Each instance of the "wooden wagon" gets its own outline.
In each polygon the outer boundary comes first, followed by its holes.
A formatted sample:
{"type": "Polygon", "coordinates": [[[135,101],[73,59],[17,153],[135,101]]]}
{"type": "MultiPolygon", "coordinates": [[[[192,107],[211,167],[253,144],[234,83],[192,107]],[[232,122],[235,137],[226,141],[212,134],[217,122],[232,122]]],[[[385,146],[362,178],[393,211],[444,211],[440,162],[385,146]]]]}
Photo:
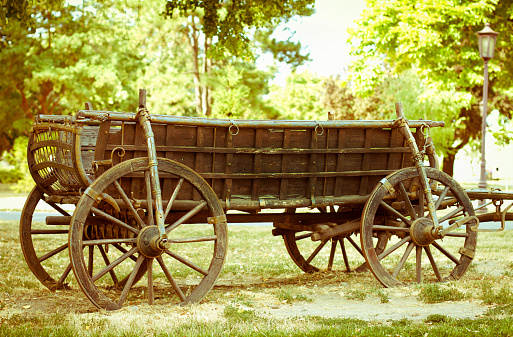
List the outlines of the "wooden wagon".
{"type": "Polygon", "coordinates": [[[71,269],[86,296],[99,308],[118,309],[123,305],[136,283],[146,274],[148,282],[145,294],[150,304],[155,302],[155,271],[163,276],[159,280],[159,297],[184,304],[201,300],[212,287],[220,274],[227,251],[227,223],[273,222],[273,235],[282,235],[288,252],[299,268],[307,273],[331,268],[339,244],[346,270],[351,270],[345,248],[349,242],[367,261],[357,269],[370,269],[383,285],[391,286],[411,281],[457,279],[466,271],[474,255],[478,222],[468,195],[452,178],[437,169],[433,145],[426,136],[430,128],[443,126],[443,122],[406,120],[401,114],[396,121],[247,121],[150,115],[146,109],[145,92],[141,90],[138,113],[124,113],[93,110],[89,104],[74,117],[39,116],[33,126],[28,148],[28,164],[36,185],[28,197],[20,222],[21,246],[30,269],[43,284],[53,290],[66,287],[71,269]],[[43,203],[59,213],[47,215],[44,227],[37,226],[32,214],[43,203]],[[57,267],[51,260],[68,250],[70,263],[57,267]],[[306,240],[318,242],[311,251],[302,250],[300,243],[306,240]],[[322,250],[328,250],[326,262],[317,258],[322,250]],[[407,261],[413,250],[415,262],[407,261]],[[169,287],[163,290],[163,278],[169,287]],[[353,238],[360,234],[360,244],[353,238]]]}

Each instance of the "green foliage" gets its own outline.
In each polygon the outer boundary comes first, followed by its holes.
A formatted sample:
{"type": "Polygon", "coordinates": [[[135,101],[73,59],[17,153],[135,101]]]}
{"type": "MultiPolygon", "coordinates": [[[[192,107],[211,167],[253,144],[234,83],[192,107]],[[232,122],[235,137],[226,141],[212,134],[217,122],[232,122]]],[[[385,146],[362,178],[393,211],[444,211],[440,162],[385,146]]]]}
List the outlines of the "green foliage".
{"type": "Polygon", "coordinates": [[[287,79],[284,87],[273,86],[269,95],[270,102],[279,112],[279,119],[314,120],[326,120],[328,111],[323,108],[321,103],[322,87],[322,79],[311,73],[306,71],[302,73],[291,73],[287,79]]]}
{"type": "MultiPolygon", "coordinates": [[[[355,59],[351,66],[350,81],[353,92],[361,96],[373,96],[386,83],[395,82],[406,73],[414,71],[422,85],[410,87],[404,85],[395,89],[404,92],[400,96],[404,96],[406,90],[411,90],[411,98],[405,97],[408,101],[425,106],[431,119],[444,120],[449,128],[439,137],[445,140],[438,148],[445,156],[444,170],[451,174],[455,154],[464,146],[480,137],[480,111],[478,103],[481,99],[483,87],[483,62],[479,55],[476,32],[484,27],[485,22],[490,22],[492,28],[500,33],[494,58],[489,62],[490,76],[489,96],[491,109],[496,108],[504,115],[511,117],[513,96],[511,90],[513,81],[513,67],[510,61],[513,56],[513,37],[507,33],[513,29],[513,8],[511,0],[468,0],[456,2],[446,1],[370,0],[363,12],[357,27],[350,30],[352,49],[351,53],[355,59]]],[[[404,103],[408,118],[408,111],[413,110],[413,116],[417,107],[411,109],[404,103]]]]}
{"type": "Polygon", "coordinates": [[[246,101],[250,91],[250,89],[246,86],[241,86],[242,78],[242,73],[238,71],[231,65],[225,69],[226,75],[220,79],[220,85],[216,86],[216,91],[214,95],[216,103],[213,109],[213,117],[220,118],[237,118],[241,119],[248,115],[249,111],[246,101]]]}
{"type": "Polygon", "coordinates": [[[16,139],[12,151],[3,153],[3,158],[7,160],[9,164],[14,167],[13,171],[17,177],[16,184],[11,187],[14,191],[19,192],[25,192],[29,191],[34,187],[34,183],[30,174],[27,163],[27,155],[28,137],[22,136],[16,139]]]}
{"type": "Polygon", "coordinates": [[[444,285],[441,285],[437,283],[429,283],[422,285],[421,290],[419,294],[419,299],[426,303],[440,303],[446,301],[457,301],[461,300],[465,298],[465,294],[453,287],[444,285]]]}
{"type": "Polygon", "coordinates": [[[221,59],[225,52],[238,56],[253,57],[248,36],[248,30],[256,28],[269,28],[282,21],[286,21],[295,15],[312,15],[314,0],[263,0],[251,1],[249,5],[245,0],[232,0],[228,1],[214,0],[206,1],[192,0],[169,0],[166,4],[165,15],[169,17],[180,16],[186,17],[197,10],[203,14],[203,21],[202,30],[207,38],[216,38],[217,42],[212,45],[211,54],[221,59]]]}

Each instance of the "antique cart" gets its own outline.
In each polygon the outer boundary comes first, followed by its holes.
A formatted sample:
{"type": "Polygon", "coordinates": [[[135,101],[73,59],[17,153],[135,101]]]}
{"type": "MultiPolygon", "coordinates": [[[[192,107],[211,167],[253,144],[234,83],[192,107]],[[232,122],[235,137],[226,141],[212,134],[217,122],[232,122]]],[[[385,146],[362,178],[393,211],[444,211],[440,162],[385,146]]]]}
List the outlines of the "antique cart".
{"type": "Polygon", "coordinates": [[[429,128],[443,126],[443,122],[407,121],[399,110],[399,119],[387,121],[269,121],[227,120],[150,115],[146,109],[145,92],[141,90],[138,113],[123,113],[93,110],[89,104],[74,117],[39,116],[33,126],[28,149],[28,164],[36,185],[27,200],[20,222],[21,246],[30,269],[43,284],[52,290],[67,287],[71,270],[84,293],[97,307],[118,310],[129,297],[145,296],[151,304],[157,298],[184,304],[201,300],[212,287],[220,274],[227,251],[227,223],[273,222],[273,235],[281,235],[293,261],[306,273],[331,268],[340,244],[345,268],[351,270],[346,251],[347,242],[366,258],[358,270],[370,269],[383,285],[391,286],[411,281],[457,279],[466,271],[474,255],[478,221],[468,195],[453,179],[438,170],[433,148],[427,135],[429,128]],[[33,220],[34,211],[43,204],[56,211],[46,217],[43,227],[33,220]],[[67,252],[71,260],[64,265],[52,261],[67,252]],[[147,287],[132,287],[146,275],[147,287]],[[314,248],[302,249],[304,241],[315,242],[314,248]],[[317,258],[324,249],[328,251],[325,263],[317,258]],[[406,262],[414,250],[415,263],[406,262]],[[353,239],[360,234],[360,245],[353,239]]]}

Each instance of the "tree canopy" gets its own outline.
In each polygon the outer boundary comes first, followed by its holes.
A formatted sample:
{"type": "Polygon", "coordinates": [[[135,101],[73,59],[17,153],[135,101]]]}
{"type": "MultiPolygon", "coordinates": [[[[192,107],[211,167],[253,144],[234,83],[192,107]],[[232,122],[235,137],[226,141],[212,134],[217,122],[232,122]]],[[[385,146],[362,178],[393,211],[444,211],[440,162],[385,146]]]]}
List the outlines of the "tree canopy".
{"type": "MultiPolygon", "coordinates": [[[[480,113],[479,102],[482,96],[483,76],[483,62],[479,57],[476,32],[482,29],[487,21],[492,28],[500,33],[498,37],[495,58],[489,61],[490,75],[490,90],[491,108],[499,108],[501,113],[511,117],[512,112],[511,108],[513,75],[511,59],[513,55],[513,37],[509,32],[513,30],[513,0],[463,0],[457,1],[435,0],[367,0],[367,7],[364,11],[357,27],[350,31],[352,48],[352,55],[356,58],[351,67],[351,83],[353,91],[359,95],[368,96],[382,84],[406,73],[413,71],[420,81],[414,81],[416,87],[409,87],[410,91],[418,93],[416,101],[420,103],[439,102],[429,105],[429,118],[444,120],[452,136],[445,134],[448,138],[438,147],[444,155],[444,170],[451,174],[455,155],[457,151],[480,135],[480,113]]],[[[422,117],[426,113],[413,107],[404,106],[411,119],[422,117]]]]}

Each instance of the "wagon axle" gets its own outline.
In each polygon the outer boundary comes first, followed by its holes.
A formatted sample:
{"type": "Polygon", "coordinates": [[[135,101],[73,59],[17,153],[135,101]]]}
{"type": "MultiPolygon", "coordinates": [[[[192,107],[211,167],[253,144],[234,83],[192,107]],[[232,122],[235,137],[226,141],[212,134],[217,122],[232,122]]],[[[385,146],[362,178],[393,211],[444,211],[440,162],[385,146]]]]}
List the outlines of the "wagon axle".
{"type": "Polygon", "coordinates": [[[171,246],[170,242],[160,237],[159,231],[157,226],[149,226],[142,229],[137,238],[137,246],[140,252],[145,256],[149,258],[156,258],[160,256],[165,250],[170,248],[171,246]]]}
{"type": "Polygon", "coordinates": [[[410,228],[410,234],[414,242],[419,246],[427,246],[437,239],[441,239],[443,237],[439,234],[441,233],[439,227],[435,227],[433,221],[427,218],[417,218],[412,224],[410,228]]]}

